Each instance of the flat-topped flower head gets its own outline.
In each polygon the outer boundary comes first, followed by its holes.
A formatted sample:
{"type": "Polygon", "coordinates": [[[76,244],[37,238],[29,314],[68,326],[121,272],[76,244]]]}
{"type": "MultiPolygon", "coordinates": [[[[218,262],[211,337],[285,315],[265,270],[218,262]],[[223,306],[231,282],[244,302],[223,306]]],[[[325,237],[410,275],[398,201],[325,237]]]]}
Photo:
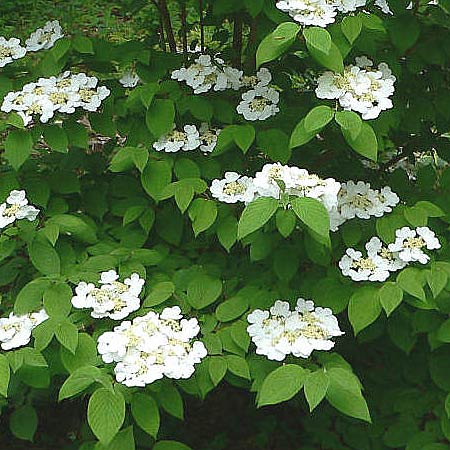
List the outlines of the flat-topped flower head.
{"type": "Polygon", "coordinates": [[[397,253],[399,258],[406,263],[418,261],[422,264],[426,264],[430,259],[429,255],[424,252],[424,250],[432,250],[439,249],[441,245],[434,232],[427,227],[417,227],[415,230],[408,227],[403,227],[403,228],[396,230],[396,237],[395,242],[388,245],[388,249],[392,252],[397,253]]]}
{"type": "Polygon", "coordinates": [[[331,338],[344,334],[339,327],[337,319],[329,308],[315,307],[313,301],[299,298],[295,308],[292,312],[288,302],[277,300],[273,306],[267,311],[257,309],[247,316],[249,324],[247,331],[256,346],[256,354],[266,355],[268,359],[282,361],[290,354],[296,357],[308,358],[314,350],[330,350],[335,345],[331,338]]]}
{"type": "Polygon", "coordinates": [[[27,52],[26,48],[22,47],[19,39],[15,38],[6,39],[6,38],[0,35],[0,68],[4,66],[13,62],[14,60],[22,58],[26,55],[27,52]]]}
{"type": "Polygon", "coordinates": [[[278,91],[271,87],[266,86],[262,86],[250,90],[242,94],[242,100],[236,109],[238,113],[243,115],[246,120],[253,121],[259,120],[260,121],[265,120],[272,116],[276,115],[279,111],[278,105],[279,99],[279,95],[278,91]]]}
{"type": "Polygon", "coordinates": [[[325,0],[283,0],[276,3],[277,8],[284,12],[286,12],[296,21],[305,26],[314,26],[325,27],[329,24],[333,23],[337,14],[337,10],[333,2],[328,2],[325,0]]]}
{"type": "Polygon", "coordinates": [[[109,318],[115,320],[120,320],[126,317],[133,312],[139,309],[140,305],[140,301],[139,296],[142,291],[145,282],[136,272],[122,282],[119,281],[119,276],[114,269],[102,273],[99,281],[99,288],[92,283],[80,282],[75,289],[75,294],[72,299],[72,305],[76,308],[83,309],[87,308],[92,309],[91,316],[95,318],[109,318]]]}
{"type": "Polygon", "coordinates": [[[181,151],[190,151],[199,148],[201,144],[200,134],[195,125],[185,125],[182,132],[174,128],[172,132],[166,135],[162,136],[153,144],[153,148],[157,151],[162,151],[170,153],[181,151]]]}
{"type": "Polygon", "coordinates": [[[13,223],[17,220],[26,219],[30,221],[34,221],[39,213],[39,210],[33,206],[28,204],[25,191],[23,190],[12,190],[7,198],[5,203],[0,204],[0,229],[5,227],[13,223]]]}
{"type": "Polygon", "coordinates": [[[216,128],[212,128],[206,123],[202,123],[199,130],[199,138],[201,142],[200,146],[200,150],[205,153],[211,153],[215,148],[217,143],[218,137],[221,131],[220,129],[216,128]]]}
{"type": "Polygon", "coordinates": [[[225,203],[233,203],[240,202],[249,203],[255,198],[255,187],[252,178],[242,176],[235,172],[225,172],[225,178],[221,180],[217,179],[213,180],[210,189],[212,196],[225,203]]]}
{"type": "Polygon", "coordinates": [[[140,81],[140,80],[139,76],[133,71],[129,70],[125,72],[124,72],[122,76],[119,80],[120,83],[123,87],[128,88],[135,88],[140,81]]]}
{"type": "Polygon", "coordinates": [[[394,272],[402,269],[408,264],[400,259],[397,253],[390,251],[388,247],[384,245],[381,240],[377,237],[373,237],[366,243],[365,247],[369,258],[378,261],[380,265],[381,265],[391,272],[394,272]]]}
{"type": "Polygon", "coordinates": [[[200,331],[197,319],[193,318],[188,320],[183,317],[180,307],[176,306],[171,308],[165,308],[160,314],[150,312],[144,316],[135,318],[132,322],[124,322],[113,331],[104,333],[98,337],[98,350],[105,363],[117,363],[114,370],[117,381],[129,387],[143,387],[165,377],[177,379],[188,378],[194,373],[196,365],[208,354],[202,341],[193,341],[200,331]]]}
{"type": "Polygon", "coordinates": [[[50,49],[54,45],[56,41],[64,37],[59,21],[55,20],[53,21],[49,21],[45,24],[43,28],[40,28],[33,32],[30,36],[25,42],[27,51],[34,52],[44,49],[50,49]]]}
{"type": "Polygon", "coordinates": [[[385,281],[390,275],[390,273],[387,266],[381,258],[368,256],[364,257],[362,253],[352,248],[347,248],[345,256],[344,254],[339,262],[339,267],[341,270],[343,275],[349,277],[354,281],[385,281]]]}
{"type": "Polygon", "coordinates": [[[49,318],[47,314],[43,308],[41,311],[18,316],[11,312],[8,318],[0,318],[0,342],[2,350],[9,350],[27,345],[30,341],[33,329],[49,318]]]}

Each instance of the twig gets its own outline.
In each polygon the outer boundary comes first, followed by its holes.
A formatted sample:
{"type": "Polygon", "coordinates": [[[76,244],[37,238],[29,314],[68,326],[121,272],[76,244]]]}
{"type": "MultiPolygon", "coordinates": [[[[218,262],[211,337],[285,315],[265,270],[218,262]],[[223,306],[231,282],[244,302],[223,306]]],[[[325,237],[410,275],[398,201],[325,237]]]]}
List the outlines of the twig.
{"type": "Polygon", "coordinates": [[[188,49],[187,28],[187,16],[186,5],[185,1],[182,1],[180,7],[180,16],[181,24],[182,40],[183,50],[184,62],[187,63],[188,57],[188,49]]]}
{"type": "Polygon", "coordinates": [[[159,9],[162,20],[165,30],[170,51],[174,53],[177,51],[176,42],[173,31],[169,10],[168,9],[166,0],[159,0],[159,9]]]}
{"type": "Polygon", "coordinates": [[[243,28],[242,19],[240,15],[236,14],[234,19],[233,38],[233,66],[239,69],[241,68],[242,58],[243,36],[243,28]]]}
{"type": "Polygon", "coordinates": [[[162,20],[162,16],[160,12],[160,8],[159,5],[156,0],[151,0],[151,3],[157,8],[158,12],[159,26],[159,30],[160,46],[163,51],[166,51],[166,46],[164,30],[164,25],[162,20]]]}
{"type": "Polygon", "coordinates": [[[205,43],[204,24],[203,5],[203,0],[199,0],[199,8],[200,28],[200,40],[201,52],[204,53],[205,51],[205,43]]]}

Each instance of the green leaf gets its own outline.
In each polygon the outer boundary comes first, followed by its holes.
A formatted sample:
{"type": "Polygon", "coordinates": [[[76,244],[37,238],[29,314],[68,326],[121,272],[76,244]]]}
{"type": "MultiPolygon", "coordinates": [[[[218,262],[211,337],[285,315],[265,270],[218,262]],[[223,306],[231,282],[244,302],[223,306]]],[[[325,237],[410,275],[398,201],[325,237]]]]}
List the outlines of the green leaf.
{"type": "Polygon", "coordinates": [[[369,286],[360,287],[351,297],[348,308],[348,316],[354,330],[355,335],[370,325],[379,317],[382,308],[380,302],[377,289],[369,286]]]}
{"type": "Polygon", "coordinates": [[[61,346],[60,353],[61,361],[66,370],[70,373],[84,366],[89,366],[98,364],[99,359],[97,355],[97,345],[95,340],[87,333],[80,333],[78,336],[78,345],[74,353],[61,346]]]}
{"type": "Polygon", "coordinates": [[[216,387],[224,377],[228,369],[228,365],[226,359],[221,356],[215,356],[210,358],[208,368],[209,373],[211,380],[216,387]]]}
{"type": "Polygon", "coordinates": [[[374,161],[377,161],[378,147],[378,143],[376,135],[373,129],[370,125],[365,122],[361,122],[361,129],[358,135],[354,138],[354,133],[348,129],[341,127],[342,132],[345,139],[348,143],[356,152],[365,157],[374,161]]]}
{"type": "Polygon", "coordinates": [[[28,158],[30,155],[33,147],[33,143],[30,131],[20,130],[12,130],[8,135],[6,139],[4,144],[5,150],[4,155],[8,161],[15,170],[18,170],[28,158]]]}
{"type": "Polygon", "coordinates": [[[168,161],[158,161],[150,160],[144,169],[141,175],[141,182],[144,189],[155,201],[158,201],[163,190],[171,181],[172,177],[172,170],[168,161]]]}
{"type": "Polygon", "coordinates": [[[447,343],[450,343],[450,319],[448,319],[442,323],[439,327],[436,333],[436,336],[439,341],[447,343]]]}
{"type": "Polygon", "coordinates": [[[67,317],[69,314],[72,306],[71,301],[73,295],[72,290],[66,283],[62,283],[58,282],[48,287],[45,291],[43,297],[43,301],[44,307],[46,311],[50,317],[67,317]]]}
{"type": "Polygon", "coordinates": [[[434,298],[436,298],[443,290],[446,286],[448,282],[448,276],[446,272],[441,268],[435,264],[431,264],[431,270],[427,272],[426,277],[429,286],[432,292],[434,298]]]}
{"type": "Polygon", "coordinates": [[[10,417],[9,422],[9,427],[13,435],[19,439],[24,440],[30,441],[32,442],[37,429],[38,421],[38,417],[36,412],[34,408],[30,405],[26,405],[20,407],[13,412],[10,417]]]}
{"type": "Polygon", "coordinates": [[[78,35],[73,38],[71,42],[72,42],[72,46],[80,53],[87,54],[94,54],[94,50],[92,42],[89,38],[81,35],[78,35]]]}
{"type": "Polygon", "coordinates": [[[113,392],[105,388],[99,388],[94,392],[89,401],[87,412],[87,417],[89,425],[95,435],[103,445],[108,445],[121,428],[125,418],[125,402],[121,393],[113,392]]]}
{"type": "Polygon", "coordinates": [[[56,275],[60,273],[60,259],[58,254],[51,244],[44,238],[38,235],[37,235],[28,246],[28,252],[33,266],[40,272],[45,275],[56,275]]]}
{"type": "Polygon", "coordinates": [[[316,107],[309,111],[304,120],[304,128],[307,133],[312,133],[317,134],[317,132],[321,130],[333,119],[334,115],[333,109],[325,105],[321,105],[316,107]]]}
{"type": "Polygon", "coordinates": [[[258,69],[263,64],[277,58],[287,50],[294,42],[301,27],[293,22],[286,22],[277,26],[275,30],[264,38],[261,42],[256,53],[256,64],[258,69]]]}
{"type": "Polygon", "coordinates": [[[249,305],[247,299],[239,296],[236,296],[220,304],[219,305],[216,310],[216,316],[219,321],[224,322],[228,322],[233,320],[239,317],[247,311],[249,305]]]}
{"type": "Polygon", "coordinates": [[[59,214],[52,217],[48,222],[49,223],[56,225],[59,227],[60,234],[67,234],[73,239],[89,244],[93,244],[97,242],[96,230],[92,226],[91,224],[86,221],[81,217],[70,214],[59,214]]]}
{"type": "Polygon", "coordinates": [[[69,144],[68,137],[64,129],[57,125],[49,125],[44,128],[44,139],[51,149],[61,153],[67,153],[69,144]]]}
{"type": "Polygon", "coordinates": [[[392,42],[402,55],[417,42],[421,32],[420,25],[416,17],[410,14],[392,18],[389,23],[388,31],[392,42]]]}
{"type": "Polygon", "coordinates": [[[302,388],[307,375],[307,371],[298,365],[290,364],[286,364],[274,370],[265,378],[263,382],[257,398],[257,406],[260,407],[267,405],[272,405],[287,401],[294,397],[302,388]]]}
{"type": "Polygon", "coordinates": [[[251,379],[249,368],[247,361],[243,357],[236,355],[226,355],[225,357],[229,371],[238,377],[243,378],[249,380],[251,379]]]}
{"type": "Polygon", "coordinates": [[[343,33],[349,42],[353,44],[360,34],[362,29],[362,19],[358,16],[347,16],[342,19],[341,25],[341,29],[343,33]]]}
{"type": "Polygon", "coordinates": [[[325,29],[318,27],[308,27],[303,30],[303,34],[306,40],[307,46],[315,49],[327,55],[330,51],[332,46],[332,41],[331,36],[325,29]]]}
{"type": "Polygon", "coordinates": [[[329,383],[329,379],[327,375],[322,368],[310,373],[306,378],[304,384],[304,392],[311,412],[315,409],[320,402],[324,399],[328,389],[329,383]]]}
{"type": "Polygon", "coordinates": [[[291,135],[289,146],[291,149],[305,144],[311,140],[317,133],[312,132],[308,132],[305,128],[305,119],[302,119],[296,126],[293,131],[291,135]]]}
{"type": "Polygon", "coordinates": [[[199,275],[190,282],[187,289],[187,300],[191,306],[197,309],[202,309],[215,302],[222,292],[222,281],[207,275],[199,275]]]}
{"type": "Polygon", "coordinates": [[[406,292],[414,297],[426,302],[426,296],[423,287],[422,278],[418,269],[412,268],[406,268],[399,273],[397,277],[397,282],[400,287],[406,292]]]}
{"type": "Polygon", "coordinates": [[[396,283],[392,282],[385,282],[379,291],[379,298],[381,305],[385,311],[388,318],[392,313],[401,303],[403,299],[403,291],[396,283]]]}
{"type": "Polygon", "coordinates": [[[158,407],[154,399],[150,396],[145,394],[135,393],[132,398],[131,407],[132,414],[136,422],[146,433],[155,438],[157,436],[160,424],[160,416],[158,407]]]}
{"type": "Polygon", "coordinates": [[[90,386],[99,379],[100,379],[102,375],[101,371],[97,367],[89,366],[85,366],[79,368],[72,373],[65,381],[61,387],[59,393],[58,397],[59,401],[76,396],[82,392],[90,386]]]}
{"type": "Polygon", "coordinates": [[[274,161],[278,161],[283,163],[287,163],[291,156],[291,150],[289,146],[289,137],[280,129],[273,128],[271,129],[258,131],[257,140],[258,147],[270,158],[274,161]]]}
{"type": "Polygon", "coordinates": [[[3,397],[7,397],[8,388],[10,379],[10,368],[8,360],[4,355],[0,355],[0,393],[3,397]]]}
{"type": "Polygon", "coordinates": [[[330,221],[328,212],[322,203],[315,199],[307,197],[299,197],[292,199],[291,203],[293,211],[297,216],[306,226],[325,239],[329,239],[330,221]]]}
{"type": "Polygon", "coordinates": [[[177,388],[172,384],[163,384],[160,391],[158,393],[158,399],[160,404],[165,411],[169,414],[183,421],[184,414],[183,407],[183,399],[180,394],[177,388]]]}
{"type": "Polygon", "coordinates": [[[74,354],[78,345],[78,329],[73,323],[66,321],[60,323],[57,327],[55,331],[55,335],[57,339],[61,344],[63,346],[69,350],[70,352],[74,354]]]}
{"type": "Polygon", "coordinates": [[[207,230],[213,225],[216,220],[217,216],[217,204],[215,201],[201,198],[196,198],[189,208],[188,213],[191,220],[194,233],[196,237],[202,232],[207,230]]]}
{"type": "Polygon", "coordinates": [[[370,416],[367,405],[362,395],[359,382],[355,376],[348,370],[341,368],[332,368],[326,371],[329,379],[329,385],[326,396],[327,399],[331,405],[340,411],[349,416],[369,422],[371,422],[370,416]]]}
{"type": "Polygon", "coordinates": [[[296,214],[290,209],[284,210],[286,209],[278,209],[276,216],[276,225],[278,230],[283,237],[287,238],[293,231],[297,222],[296,214]]]}
{"type": "Polygon", "coordinates": [[[250,125],[233,125],[231,127],[234,140],[236,144],[242,151],[245,154],[248,150],[254,141],[256,134],[254,127],[250,125]]]}
{"type": "Polygon", "coordinates": [[[19,315],[21,315],[37,310],[41,305],[41,304],[45,290],[50,286],[50,281],[45,279],[37,279],[33,280],[25,285],[18,294],[14,304],[14,312],[19,315]]]}
{"type": "Polygon", "coordinates": [[[279,200],[269,197],[260,197],[248,204],[245,208],[240,218],[238,225],[238,239],[241,239],[259,229],[266,224],[275,213],[279,206],[279,200]]]}
{"type": "Polygon", "coordinates": [[[100,442],[96,445],[94,450],[135,450],[136,446],[135,444],[135,440],[133,432],[133,428],[134,427],[130,426],[125,429],[120,431],[114,438],[110,444],[106,446],[102,445],[100,442]]]}
{"type": "MultiPolygon", "coordinates": [[[[310,32],[311,28],[307,28],[304,30],[304,34],[306,41],[307,48],[312,57],[320,64],[325,67],[335,72],[339,72],[340,73],[344,71],[343,57],[338,47],[331,41],[329,50],[325,52],[322,48],[318,48],[318,39],[311,39],[310,32]]],[[[325,39],[320,39],[320,45],[324,47],[326,43],[325,39]]],[[[320,30],[327,33],[326,30],[320,29],[320,30]]],[[[321,35],[325,36],[322,32],[321,35]]]]}
{"type": "Polygon", "coordinates": [[[162,303],[171,297],[175,291],[175,286],[172,282],[166,281],[164,282],[160,282],[155,284],[151,286],[151,289],[148,295],[145,299],[143,305],[145,308],[156,306],[162,303]]]}
{"type": "Polygon", "coordinates": [[[344,130],[347,132],[351,139],[355,140],[359,135],[361,131],[362,124],[362,120],[358,114],[352,111],[337,111],[335,115],[335,120],[340,126],[344,130]]]}
{"type": "Polygon", "coordinates": [[[221,218],[217,226],[217,236],[222,246],[229,252],[231,248],[235,243],[237,239],[238,222],[234,216],[229,215],[224,218],[221,218]]]}
{"type": "Polygon", "coordinates": [[[172,129],[175,117],[175,109],[173,101],[168,99],[156,99],[149,107],[146,114],[146,123],[148,128],[155,137],[158,138],[170,132],[172,129]]]}
{"type": "Polygon", "coordinates": [[[177,441],[169,440],[163,440],[165,441],[160,441],[155,444],[152,450],[192,450],[191,448],[184,444],[177,441]]]}

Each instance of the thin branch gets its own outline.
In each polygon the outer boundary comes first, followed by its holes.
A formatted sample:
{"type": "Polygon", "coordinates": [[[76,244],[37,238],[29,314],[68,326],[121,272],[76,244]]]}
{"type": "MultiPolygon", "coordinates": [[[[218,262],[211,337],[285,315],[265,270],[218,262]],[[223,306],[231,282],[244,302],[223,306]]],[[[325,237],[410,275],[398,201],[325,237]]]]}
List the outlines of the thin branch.
{"type": "Polygon", "coordinates": [[[233,56],[232,60],[233,66],[239,69],[241,68],[242,59],[243,37],[243,30],[242,17],[238,14],[236,14],[234,19],[233,36],[233,56]]]}
{"type": "Polygon", "coordinates": [[[205,51],[205,43],[204,24],[204,17],[203,4],[203,0],[199,0],[199,8],[200,28],[200,40],[201,52],[204,53],[205,51]]]}
{"type": "Polygon", "coordinates": [[[246,52],[246,66],[249,71],[254,71],[256,66],[256,49],[257,35],[259,19],[259,16],[256,16],[252,21],[250,27],[247,47],[246,52]]]}
{"type": "Polygon", "coordinates": [[[187,27],[187,15],[186,4],[183,0],[180,7],[180,16],[181,24],[182,40],[183,50],[184,62],[187,63],[188,57],[188,48],[187,27]]]}
{"type": "Polygon", "coordinates": [[[177,49],[176,42],[173,31],[169,10],[168,9],[166,0],[159,0],[159,9],[162,20],[165,30],[169,46],[171,52],[176,53],[177,49]]]}
{"type": "Polygon", "coordinates": [[[159,27],[158,31],[159,33],[160,46],[163,51],[166,51],[166,46],[164,30],[164,25],[162,20],[162,16],[160,12],[160,7],[156,0],[151,0],[151,3],[156,7],[158,11],[159,27]]]}

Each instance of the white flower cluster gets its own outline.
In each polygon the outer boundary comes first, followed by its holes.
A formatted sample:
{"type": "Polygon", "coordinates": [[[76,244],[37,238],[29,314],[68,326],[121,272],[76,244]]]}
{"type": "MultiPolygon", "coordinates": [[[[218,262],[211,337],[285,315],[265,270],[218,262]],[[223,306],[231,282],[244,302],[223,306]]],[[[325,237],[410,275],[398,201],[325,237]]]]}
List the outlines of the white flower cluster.
{"type": "Polygon", "coordinates": [[[0,204],[0,229],[5,227],[13,223],[17,220],[26,219],[34,222],[40,210],[29,204],[24,190],[12,190],[4,203],[0,204]]]}
{"type": "Polygon", "coordinates": [[[306,26],[314,26],[325,27],[329,24],[333,23],[338,12],[345,13],[354,11],[359,7],[365,6],[367,0],[280,0],[276,5],[281,11],[286,12],[296,21],[306,26]]]}
{"type": "Polygon", "coordinates": [[[1,348],[4,350],[9,350],[23,346],[29,343],[33,329],[43,322],[48,319],[48,316],[44,309],[43,309],[38,312],[18,316],[11,312],[8,318],[0,318],[0,338],[1,348]]]}
{"type": "Polygon", "coordinates": [[[120,83],[123,87],[128,88],[135,88],[140,81],[140,77],[133,71],[129,70],[123,73],[121,78],[119,80],[120,83]]]}
{"type": "Polygon", "coordinates": [[[25,42],[27,51],[34,52],[44,49],[50,49],[54,45],[56,41],[64,37],[61,27],[58,21],[54,20],[55,21],[49,21],[45,24],[43,28],[40,28],[33,32],[30,36],[25,42]]]}
{"type": "Polygon", "coordinates": [[[279,199],[283,193],[293,196],[314,198],[322,202],[329,212],[337,207],[337,197],[341,184],[332,178],[323,179],[314,174],[311,174],[305,169],[292,166],[283,165],[279,163],[265,164],[261,171],[256,173],[254,178],[242,176],[234,172],[226,172],[223,180],[213,180],[210,189],[212,196],[223,202],[230,203],[242,202],[247,203],[259,197],[273,197],[279,199]]]}
{"type": "Polygon", "coordinates": [[[376,119],[382,111],[393,107],[392,100],[388,97],[392,96],[395,90],[394,85],[396,79],[392,72],[386,63],[380,63],[377,69],[372,68],[373,62],[366,57],[356,57],[356,65],[347,66],[342,74],[328,71],[321,75],[318,79],[318,85],[315,91],[318,98],[325,99],[334,99],[338,100],[341,107],[346,110],[352,110],[360,113],[363,120],[376,119]]]}
{"type": "Polygon", "coordinates": [[[52,47],[57,40],[63,37],[62,31],[59,22],[57,20],[47,22],[44,27],[38,29],[32,33],[25,43],[25,47],[22,46],[20,39],[16,38],[7,39],[0,35],[0,68],[13,62],[14,60],[23,58],[27,52],[34,52],[43,49],[48,49],[52,47]]]}
{"type": "Polygon", "coordinates": [[[225,65],[222,59],[208,55],[202,55],[197,58],[193,64],[186,68],[184,67],[173,71],[171,77],[179,81],[184,81],[188,85],[193,88],[196,94],[207,92],[211,90],[218,91],[222,91],[228,89],[238,90],[244,88],[251,88],[242,94],[241,102],[237,107],[237,112],[243,115],[246,120],[254,121],[259,120],[265,120],[279,112],[278,104],[279,100],[279,92],[269,85],[272,79],[270,71],[265,68],[260,69],[255,76],[245,76],[242,71],[225,65]]]}
{"type": "Polygon", "coordinates": [[[389,212],[399,203],[399,198],[388,185],[379,190],[375,190],[371,188],[369,183],[348,181],[342,184],[337,199],[337,206],[330,211],[330,227],[332,231],[337,231],[340,225],[349,220],[355,218],[368,219],[373,216],[380,217],[389,212]]]}
{"type": "Polygon", "coordinates": [[[283,361],[287,355],[292,354],[296,357],[308,358],[314,350],[330,350],[335,345],[331,338],[344,334],[340,329],[337,319],[329,308],[315,307],[313,301],[299,298],[296,305],[295,309],[291,312],[289,302],[277,300],[269,311],[257,309],[248,315],[247,319],[250,324],[246,329],[256,346],[256,353],[267,356],[269,360],[283,361]]]}
{"type": "Polygon", "coordinates": [[[412,262],[419,262],[426,265],[430,258],[424,251],[424,249],[430,250],[439,249],[441,246],[433,231],[426,227],[419,227],[414,230],[404,226],[403,228],[396,230],[396,241],[385,247],[378,237],[373,237],[365,245],[367,256],[363,256],[362,252],[349,248],[339,262],[339,266],[344,276],[348,276],[355,281],[385,281],[389,277],[391,272],[395,272],[402,269],[412,262]]]}
{"type": "Polygon", "coordinates": [[[80,282],[75,289],[76,294],[72,299],[72,305],[77,309],[88,308],[92,309],[91,316],[94,318],[109,318],[115,320],[121,320],[140,308],[140,301],[139,296],[146,281],[140,278],[138,274],[134,273],[122,282],[118,281],[119,277],[115,270],[110,270],[102,273],[99,282],[101,286],[97,287],[92,283],[80,282]]]}
{"type": "Polygon", "coordinates": [[[135,318],[133,322],[125,321],[111,332],[106,332],[98,337],[98,351],[105,363],[117,363],[114,369],[117,381],[127,386],[135,386],[142,387],[164,377],[178,379],[191,377],[195,370],[194,365],[207,355],[207,351],[202,341],[192,341],[199,333],[200,329],[197,319],[193,318],[188,320],[183,318],[180,307],[176,306],[171,308],[166,308],[160,313],[150,312],[144,316],[135,318]]]}
{"type": "Polygon", "coordinates": [[[199,129],[194,125],[185,125],[182,131],[177,130],[175,127],[171,133],[161,136],[157,141],[153,143],[153,148],[157,151],[163,151],[169,153],[181,151],[191,151],[200,148],[201,151],[205,153],[209,153],[213,151],[217,143],[217,140],[221,130],[216,128],[212,128],[206,123],[202,123],[199,129]]]}
{"type": "Polygon", "coordinates": [[[109,96],[110,92],[108,88],[104,86],[98,86],[98,79],[93,76],[88,76],[84,73],[72,74],[67,71],[57,77],[41,78],[36,82],[29,83],[24,86],[21,91],[11,92],[6,95],[0,110],[8,113],[15,110],[22,118],[26,126],[33,120],[33,116],[39,116],[41,122],[46,123],[54,116],[55,112],[68,113],[74,113],[77,108],[81,108],[87,111],[94,112],[100,107],[103,100],[109,96]]]}

